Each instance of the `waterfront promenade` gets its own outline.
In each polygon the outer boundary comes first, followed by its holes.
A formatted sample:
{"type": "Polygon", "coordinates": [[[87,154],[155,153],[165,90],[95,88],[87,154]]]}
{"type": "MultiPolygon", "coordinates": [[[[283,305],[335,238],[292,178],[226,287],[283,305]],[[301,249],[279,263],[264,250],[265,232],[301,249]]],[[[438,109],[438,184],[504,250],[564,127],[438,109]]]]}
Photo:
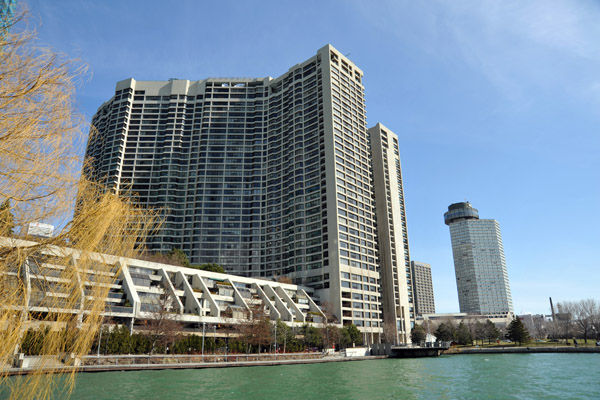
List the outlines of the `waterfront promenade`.
{"type": "MultiPolygon", "coordinates": [[[[62,373],[75,371],[80,372],[135,371],[152,370],[223,368],[241,367],[312,364],[335,362],[360,361],[393,358],[386,355],[346,355],[344,351],[325,356],[321,351],[312,353],[260,354],[198,355],[123,355],[101,356],[86,356],[69,366],[57,360],[53,363],[45,363],[46,367],[42,368],[38,365],[40,361],[38,357],[26,357],[26,366],[19,368],[11,368],[7,369],[9,375],[26,375],[39,370],[49,373],[62,373]]],[[[451,348],[442,354],[449,355],[494,354],[553,353],[565,354],[570,353],[593,353],[600,354],[600,347],[579,347],[555,346],[551,347],[524,346],[520,347],[503,347],[481,348],[477,347],[463,348],[451,348]]]]}
{"type": "MultiPolygon", "coordinates": [[[[144,370],[187,369],[221,368],[263,366],[308,364],[384,359],[388,357],[382,355],[346,356],[342,353],[336,353],[332,355],[325,355],[321,353],[290,353],[286,354],[248,354],[212,355],[154,355],[94,356],[87,356],[78,361],[76,366],[69,366],[57,361],[40,370],[50,373],[62,373],[75,371],[80,372],[135,371],[144,370]]],[[[29,357],[29,366],[22,368],[8,368],[8,375],[26,375],[39,369],[35,364],[35,357],[29,357]]]]}

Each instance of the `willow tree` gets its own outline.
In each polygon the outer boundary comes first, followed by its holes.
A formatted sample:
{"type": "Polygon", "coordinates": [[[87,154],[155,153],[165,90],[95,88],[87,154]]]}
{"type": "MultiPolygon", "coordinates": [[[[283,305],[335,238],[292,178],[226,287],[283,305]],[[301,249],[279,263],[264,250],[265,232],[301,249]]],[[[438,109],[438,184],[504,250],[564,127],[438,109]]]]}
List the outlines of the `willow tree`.
{"type": "Polygon", "coordinates": [[[0,392],[15,399],[46,398],[71,392],[74,380],[73,369],[62,367],[58,357],[67,353],[75,357],[88,354],[95,336],[99,329],[109,286],[118,276],[119,263],[114,256],[104,262],[97,253],[126,257],[137,257],[145,237],[155,225],[154,216],[137,207],[127,198],[122,198],[79,175],[84,161],[81,154],[85,138],[84,120],[75,108],[75,90],[86,69],[81,64],[38,44],[32,31],[16,27],[24,25],[22,15],[12,22],[0,24],[0,201],[4,206],[3,212],[12,217],[13,237],[0,238],[0,392]],[[33,324],[50,329],[50,335],[40,335],[41,362],[37,364],[38,371],[19,379],[7,379],[8,370],[25,337],[25,333],[33,324]],[[48,222],[60,227],[54,237],[27,241],[17,239],[31,222],[48,222]],[[52,269],[53,275],[47,279],[49,287],[32,288],[25,271],[35,267],[35,274],[42,275],[51,269],[45,267],[44,255],[49,255],[63,268],[52,269]],[[34,289],[43,297],[38,304],[45,311],[32,314],[29,306],[34,289]],[[64,251],[65,247],[76,249],[77,258],[64,251]],[[50,290],[60,291],[61,296],[46,296],[50,290]],[[78,310],[68,314],[65,310],[78,310]]]}

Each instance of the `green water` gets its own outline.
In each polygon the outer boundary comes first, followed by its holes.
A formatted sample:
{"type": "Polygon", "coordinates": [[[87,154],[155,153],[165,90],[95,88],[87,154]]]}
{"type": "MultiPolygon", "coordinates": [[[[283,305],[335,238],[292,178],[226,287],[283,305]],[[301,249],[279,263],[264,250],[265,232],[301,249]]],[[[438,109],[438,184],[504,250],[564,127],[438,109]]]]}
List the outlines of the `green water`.
{"type": "Polygon", "coordinates": [[[600,399],[600,354],[499,354],[495,355],[460,355],[421,359],[394,359],[306,365],[193,370],[177,370],[80,374],[72,399],[264,399],[563,399],[600,399]]]}

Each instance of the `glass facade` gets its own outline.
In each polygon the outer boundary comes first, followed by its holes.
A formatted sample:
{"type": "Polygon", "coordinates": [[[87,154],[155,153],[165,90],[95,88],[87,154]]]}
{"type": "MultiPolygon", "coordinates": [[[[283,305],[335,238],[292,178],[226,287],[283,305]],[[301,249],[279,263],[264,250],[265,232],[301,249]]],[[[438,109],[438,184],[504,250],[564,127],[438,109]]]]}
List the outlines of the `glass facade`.
{"type": "Polygon", "coordinates": [[[12,21],[16,7],[16,0],[0,0],[0,27],[5,27],[10,25],[14,21],[12,21]]]}

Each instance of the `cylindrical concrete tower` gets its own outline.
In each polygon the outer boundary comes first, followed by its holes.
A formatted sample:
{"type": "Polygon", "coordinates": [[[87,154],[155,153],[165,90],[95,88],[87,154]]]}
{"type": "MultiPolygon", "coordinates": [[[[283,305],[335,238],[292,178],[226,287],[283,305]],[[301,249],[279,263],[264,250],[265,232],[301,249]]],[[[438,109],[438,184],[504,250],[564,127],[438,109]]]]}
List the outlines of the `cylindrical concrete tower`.
{"type": "Polygon", "coordinates": [[[506,317],[514,312],[499,224],[495,219],[479,219],[478,211],[468,202],[461,202],[450,205],[444,216],[445,223],[449,226],[451,237],[460,310],[467,313],[499,317],[506,317]]]}
{"type": "Polygon", "coordinates": [[[455,203],[449,206],[447,211],[444,215],[445,224],[448,225],[453,222],[470,219],[479,219],[478,210],[471,206],[470,202],[461,202],[459,203],[455,203]]]}

